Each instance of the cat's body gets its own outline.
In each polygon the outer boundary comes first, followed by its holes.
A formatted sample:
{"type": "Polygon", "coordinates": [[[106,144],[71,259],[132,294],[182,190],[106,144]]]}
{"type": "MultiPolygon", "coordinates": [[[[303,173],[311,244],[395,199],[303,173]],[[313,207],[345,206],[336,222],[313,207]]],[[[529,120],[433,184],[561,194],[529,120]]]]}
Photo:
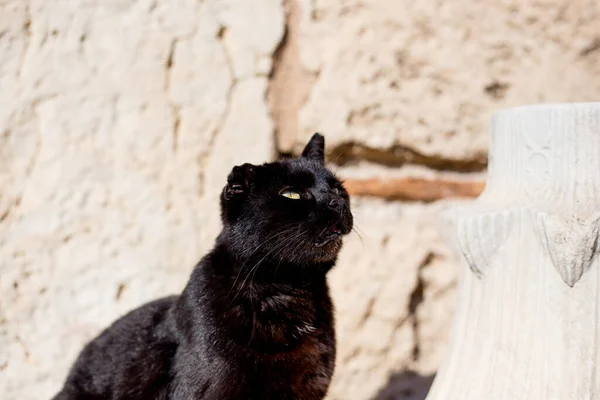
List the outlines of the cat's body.
{"type": "Polygon", "coordinates": [[[233,169],[221,199],[224,228],[211,252],[200,261],[181,295],[154,301],[125,315],[84,348],[56,400],[94,399],[219,400],[317,400],[325,397],[334,368],[335,348],[333,312],[325,276],[334,264],[341,245],[341,237],[353,227],[347,194],[335,177],[323,165],[323,138],[315,135],[305,150],[302,159],[256,166],[244,165],[233,169]]]}
{"type": "MultiPolygon", "coordinates": [[[[333,369],[335,354],[335,346],[330,302],[325,281],[308,283],[303,288],[252,282],[252,297],[242,293],[230,304],[235,291],[226,297],[231,287],[231,276],[211,276],[211,270],[220,257],[228,257],[217,250],[212,253],[197,266],[187,287],[181,296],[157,300],[131,312],[119,320],[85,348],[69,379],[66,392],[72,384],[74,393],[98,393],[98,399],[283,399],[321,399],[326,392],[333,369]]],[[[95,399],[88,395],[65,397],[71,399],[95,399]]]]}

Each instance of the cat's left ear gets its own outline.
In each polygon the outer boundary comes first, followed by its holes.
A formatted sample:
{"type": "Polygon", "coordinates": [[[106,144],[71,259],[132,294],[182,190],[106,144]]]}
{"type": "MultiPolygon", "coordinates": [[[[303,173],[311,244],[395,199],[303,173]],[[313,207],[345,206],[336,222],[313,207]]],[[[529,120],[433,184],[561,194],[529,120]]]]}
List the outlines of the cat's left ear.
{"type": "Polygon", "coordinates": [[[313,160],[318,162],[323,165],[325,162],[324,152],[325,148],[325,140],[323,136],[319,133],[315,133],[310,140],[304,149],[302,153],[301,157],[313,160]]]}
{"type": "Polygon", "coordinates": [[[227,201],[235,197],[240,197],[249,194],[251,190],[252,184],[255,174],[255,166],[248,163],[246,163],[240,166],[235,166],[227,178],[227,184],[222,194],[227,201]]]}

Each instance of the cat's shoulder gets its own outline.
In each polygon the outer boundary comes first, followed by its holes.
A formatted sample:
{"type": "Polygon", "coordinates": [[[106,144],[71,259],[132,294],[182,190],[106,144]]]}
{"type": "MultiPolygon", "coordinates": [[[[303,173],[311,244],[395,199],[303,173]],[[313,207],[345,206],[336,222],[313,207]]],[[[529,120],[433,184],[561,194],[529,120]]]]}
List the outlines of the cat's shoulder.
{"type": "Polygon", "coordinates": [[[84,349],[84,353],[96,351],[114,353],[113,357],[119,358],[131,353],[138,349],[148,348],[164,342],[169,342],[173,340],[173,330],[171,312],[173,306],[177,300],[178,296],[171,296],[149,302],[125,314],[108,327],[93,341],[84,349]]]}
{"type": "MultiPolygon", "coordinates": [[[[127,393],[133,388],[140,393],[153,393],[167,383],[169,371],[178,346],[171,320],[171,309],[178,296],[172,296],[149,302],[125,314],[106,329],[97,337],[85,346],[69,374],[66,389],[93,397],[105,398],[118,393],[127,393]]],[[[131,398],[146,398],[143,396],[131,398]]]]}

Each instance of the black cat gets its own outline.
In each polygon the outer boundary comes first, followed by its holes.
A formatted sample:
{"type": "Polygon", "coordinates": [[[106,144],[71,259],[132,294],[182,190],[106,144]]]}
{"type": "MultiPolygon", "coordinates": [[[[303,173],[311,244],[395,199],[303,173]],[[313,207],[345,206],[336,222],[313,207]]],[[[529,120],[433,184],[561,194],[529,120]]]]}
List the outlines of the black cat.
{"type": "Polygon", "coordinates": [[[315,133],[299,158],[257,165],[245,164],[234,168],[221,195],[221,213],[223,228],[213,249],[196,266],[182,295],[156,300],[133,311],[118,320],[84,348],[70,372],[62,391],[55,396],[55,400],[95,399],[162,400],[172,399],[249,400],[321,400],[326,394],[334,368],[335,348],[333,311],[325,275],[333,267],[341,247],[341,238],[352,229],[353,223],[348,194],[334,174],[324,166],[324,137],[315,133]]]}

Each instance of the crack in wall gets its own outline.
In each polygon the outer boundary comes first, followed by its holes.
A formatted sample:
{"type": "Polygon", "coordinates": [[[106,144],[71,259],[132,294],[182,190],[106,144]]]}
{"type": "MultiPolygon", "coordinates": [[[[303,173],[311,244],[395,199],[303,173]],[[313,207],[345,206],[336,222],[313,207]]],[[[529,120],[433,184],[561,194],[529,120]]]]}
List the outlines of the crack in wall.
{"type": "Polygon", "coordinates": [[[600,50],[600,37],[596,37],[586,46],[580,51],[580,56],[582,57],[586,57],[600,50]]]}
{"type": "Polygon", "coordinates": [[[216,128],[209,142],[208,150],[210,151],[216,137],[223,129],[230,114],[232,99],[234,91],[238,83],[238,80],[236,76],[232,57],[226,43],[225,36],[227,33],[227,27],[222,25],[217,34],[217,37],[222,47],[223,51],[231,78],[231,83],[226,94],[226,107],[223,113],[223,115],[216,128]]]}
{"type": "Polygon", "coordinates": [[[291,151],[298,136],[299,120],[299,114],[302,108],[306,103],[317,75],[306,70],[303,66],[300,54],[300,27],[302,10],[300,2],[292,0],[284,0],[285,16],[286,14],[284,33],[272,57],[272,66],[269,76],[267,95],[267,99],[273,123],[273,134],[275,139],[276,153],[280,156],[291,151]]]}
{"type": "MultiPolygon", "coordinates": [[[[191,32],[181,35],[174,35],[170,42],[168,55],[165,61],[165,77],[164,90],[172,111],[173,120],[172,145],[172,150],[174,153],[177,151],[181,124],[181,106],[172,101],[169,94],[172,83],[172,72],[175,60],[175,55],[177,47],[181,41],[190,40],[195,37],[200,28],[199,24],[195,24],[191,32]]],[[[150,15],[154,12],[158,5],[158,0],[153,0],[149,7],[148,12],[150,15]]]]}
{"type": "Polygon", "coordinates": [[[377,298],[373,297],[371,298],[370,298],[366,307],[365,311],[357,324],[357,329],[361,329],[369,319],[373,313],[376,299],[377,298]]]}
{"type": "Polygon", "coordinates": [[[4,221],[8,216],[10,213],[10,208],[7,208],[4,212],[0,214],[0,223],[4,221]]]}
{"type": "MultiPolygon", "coordinates": [[[[213,152],[214,145],[217,137],[222,131],[226,124],[231,112],[233,94],[238,82],[235,73],[233,61],[229,49],[226,44],[225,36],[227,33],[227,26],[221,25],[216,36],[222,48],[231,79],[231,83],[228,88],[226,95],[226,101],[225,108],[219,121],[218,121],[216,126],[212,131],[206,146],[206,153],[198,154],[197,158],[197,162],[200,167],[198,177],[204,186],[205,179],[204,174],[204,165],[208,165],[210,162],[210,158],[213,152]]],[[[198,195],[203,195],[204,193],[203,186],[201,186],[202,192],[198,195]]]]}
{"type": "Polygon", "coordinates": [[[350,195],[352,196],[375,197],[389,201],[416,201],[428,203],[447,198],[474,198],[479,196],[483,191],[486,185],[486,180],[462,180],[438,178],[427,178],[429,179],[407,177],[393,179],[389,178],[355,179],[349,178],[344,180],[344,185],[350,195]]]}
{"type": "Polygon", "coordinates": [[[32,39],[32,25],[33,17],[31,11],[31,4],[28,4],[25,8],[26,20],[24,24],[23,28],[26,34],[27,39],[26,41],[24,50],[19,62],[19,67],[17,71],[17,77],[19,81],[21,80],[23,73],[24,68],[28,55],[30,51],[32,39]]]}
{"type": "Polygon", "coordinates": [[[423,270],[434,260],[435,256],[434,252],[429,252],[420,264],[417,270],[417,281],[412,292],[411,293],[408,308],[408,312],[412,326],[413,340],[413,347],[411,353],[413,361],[418,361],[421,353],[419,333],[420,335],[420,322],[417,313],[419,306],[424,302],[424,295],[425,283],[423,277],[423,270]]]}
{"type": "MultiPolygon", "coordinates": [[[[389,353],[397,344],[397,331],[409,323],[412,336],[412,347],[410,350],[410,358],[406,362],[418,362],[421,356],[420,320],[418,314],[420,306],[424,303],[425,299],[424,294],[427,284],[424,278],[423,273],[428,266],[439,256],[433,252],[428,252],[419,264],[416,273],[416,281],[410,293],[406,313],[404,317],[396,321],[391,330],[392,334],[388,342],[382,349],[382,353],[389,353]]],[[[371,299],[367,305],[367,309],[363,314],[357,325],[357,329],[361,329],[372,316],[375,306],[375,299],[371,299]]],[[[345,356],[343,360],[345,364],[349,362],[360,355],[360,349],[355,349],[349,354],[345,356]]],[[[433,299],[437,298],[448,290],[453,288],[455,284],[451,284],[444,288],[442,292],[434,295],[433,299]]]]}
{"type": "MultiPolygon", "coordinates": [[[[171,42],[168,55],[166,61],[165,65],[166,69],[165,80],[165,91],[168,98],[171,85],[171,78],[172,70],[176,48],[179,40],[176,36],[171,42]]],[[[174,122],[173,120],[172,145],[172,151],[175,152],[177,151],[179,136],[179,129],[181,122],[180,110],[180,106],[170,101],[174,122]]]]}
{"type": "MultiPolygon", "coordinates": [[[[420,335],[420,322],[418,316],[418,312],[419,308],[424,301],[424,294],[426,283],[423,277],[423,272],[434,260],[438,256],[434,253],[429,251],[425,256],[417,268],[416,278],[416,282],[410,294],[406,315],[405,317],[397,321],[392,330],[394,334],[406,324],[410,322],[412,335],[412,347],[410,351],[411,361],[418,362],[421,356],[420,335]]],[[[396,346],[396,338],[393,334],[391,338],[384,348],[384,352],[388,352],[396,346]]]]}
{"type": "Polygon", "coordinates": [[[43,102],[51,100],[57,96],[53,95],[46,98],[41,99],[37,99],[33,101],[32,106],[33,116],[35,117],[36,135],[36,145],[34,154],[31,160],[28,164],[26,169],[25,176],[30,177],[38,161],[41,151],[43,144],[42,125],[38,109],[43,102]]]}
{"type": "Polygon", "coordinates": [[[230,113],[233,94],[238,82],[235,72],[234,66],[231,54],[229,49],[224,38],[226,34],[227,30],[226,26],[222,26],[217,35],[221,44],[224,53],[231,78],[231,84],[226,95],[226,108],[223,114],[222,118],[214,132],[214,133],[210,140],[208,150],[212,149],[212,145],[217,134],[221,132],[225,125],[230,113]]]}
{"type": "Polygon", "coordinates": [[[335,164],[341,166],[361,161],[365,161],[389,167],[400,167],[407,164],[424,166],[431,169],[439,171],[458,172],[479,172],[484,171],[487,167],[487,158],[486,154],[476,154],[470,158],[460,159],[434,155],[427,155],[407,146],[400,145],[396,145],[386,149],[379,149],[371,147],[355,142],[347,142],[338,145],[328,151],[328,159],[335,164]]]}
{"type": "MultiPolygon", "coordinates": [[[[197,35],[200,28],[200,24],[195,24],[189,33],[183,34],[175,34],[171,39],[165,63],[165,75],[164,90],[167,101],[170,108],[173,120],[172,127],[172,152],[174,155],[178,152],[180,137],[180,133],[182,121],[182,113],[181,115],[182,106],[172,99],[170,95],[170,91],[172,86],[172,77],[175,61],[175,57],[179,44],[183,41],[187,41],[191,40],[197,35]]],[[[173,186],[168,184],[168,189],[169,193],[168,198],[167,208],[171,207],[173,186]]],[[[147,12],[151,14],[155,11],[158,5],[158,0],[153,0],[147,12]]],[[[201,166],[202,153],[197,154],[197,163],[201,166]]],[[[202,195],[202,189],[201,187],[199,195],[202,195]]]]}

